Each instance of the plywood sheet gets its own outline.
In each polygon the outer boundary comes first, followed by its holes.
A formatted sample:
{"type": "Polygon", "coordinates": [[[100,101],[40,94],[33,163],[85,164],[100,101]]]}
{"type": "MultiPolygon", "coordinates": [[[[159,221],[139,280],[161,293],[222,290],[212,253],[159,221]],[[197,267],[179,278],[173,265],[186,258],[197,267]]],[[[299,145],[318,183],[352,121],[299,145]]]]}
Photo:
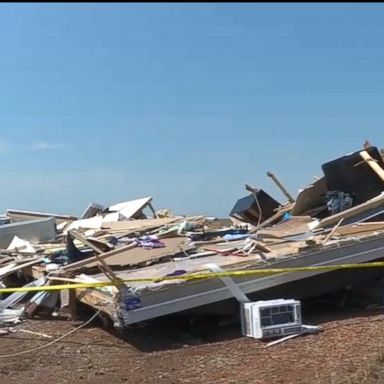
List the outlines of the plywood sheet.
{"type": "MultiPolygon", "coordinates": [[[[169,238],[160,240],[165,243],[166,247],[162,248],[150,249],[145,249],[138,247],[133,248],[117,254],[104,260],[110,267],[117,266],[129,266],[141,264],[152,261],[158,260],[172,254],[180,252],[179,246],[184,250],[191,248],[185,244],[185,238],[169,238]]],[[[96,267],[98,263],[97,261],[86,265],[90,268],[96,267]]]]}
{"type": "Polygon", "coordinates": [[[154,219],[132,220],[126,220],[113,223],[106,223],[102,224],[102,229],[110,230],[115,231],[122,231],[122,232],[126,231],[141,230],[155,228],[163,226],[181,220],[181,218],[168,218],[154,219]]]}

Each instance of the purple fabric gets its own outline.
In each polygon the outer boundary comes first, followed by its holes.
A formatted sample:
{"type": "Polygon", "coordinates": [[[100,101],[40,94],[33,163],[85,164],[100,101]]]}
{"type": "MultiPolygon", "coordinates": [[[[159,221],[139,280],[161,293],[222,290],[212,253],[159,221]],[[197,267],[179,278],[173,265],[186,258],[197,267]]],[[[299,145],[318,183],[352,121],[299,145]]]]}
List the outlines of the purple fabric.
{"type": "Polygon", "coordinates": [[[178,276],[186,273],[186,271],[184,270],[175,270],[175,271],[164,276],[178,276]]]}
{"type": "Polygon", "coordinates": [[[157,238],[157,236],[143,236],[135,240],[136,244],[141,247],[145,249],[162,248],[166,246],[166,245],[157,238]]]}

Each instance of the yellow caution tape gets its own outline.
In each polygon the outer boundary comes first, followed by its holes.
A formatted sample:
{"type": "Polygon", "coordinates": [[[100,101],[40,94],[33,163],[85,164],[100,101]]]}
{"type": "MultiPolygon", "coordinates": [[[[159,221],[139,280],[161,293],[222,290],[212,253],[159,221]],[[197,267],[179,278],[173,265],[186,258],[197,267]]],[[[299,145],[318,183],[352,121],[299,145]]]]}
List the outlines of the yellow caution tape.
{"type": "Polygon", "coordinates": [[[255,275],[266,275],[284,273],[300,272],[323,271],[330,271],[342,269],[356,269],[361,268],[384,267],[384,262],[369,262],[371,263],[351,264],[344,264],[321,266],[314,266],[290,268],[277,268],[259,269],[235,271],[215,272],[204,273],[188,275],[168,276],[153,278],[136,278],[103,282],[74,283],[55,285],[49,285],[34,287],[0,288],[0,293],[27,292],[54,291],[66,289],[97,288],[111,286],[123,285],[127,283],[153,282],[155,283],[172,280],[180,280],[189,281],[213,278],[230,277],[245,277],[255,275]]]}

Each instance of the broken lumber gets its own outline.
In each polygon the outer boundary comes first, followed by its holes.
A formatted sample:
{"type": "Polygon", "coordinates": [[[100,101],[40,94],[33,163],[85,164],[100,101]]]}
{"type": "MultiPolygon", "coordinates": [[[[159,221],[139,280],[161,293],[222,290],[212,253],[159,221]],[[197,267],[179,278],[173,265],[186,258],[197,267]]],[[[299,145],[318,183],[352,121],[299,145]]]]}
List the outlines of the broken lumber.
{"type": "Polygon", "coordinates": [[[288,191],[277,178],[273,173],[268,171],[266,174],[269,177],[274,181],[277,186],[281,191],[287,198],[290,203],[294,203],[295,201],[288,191]]]}
{"type": "Polygon", "coordinates": [[[383,182],[384,180],[384,171],[376,161],[365,151],[361,151],[359,154],[363,159],[378,176],[383,182]]]}
{"type": "Polygon", "coordinates": [[[69,264],[61,268],[60,270],[64,272],[77,269],[84,266],[97,262],[101,259],[103,260],[112,256],[117,255],[126,251],[132,249],[136,247],[136,244],[129,244],[129,245],[121,247],[105,253],[98,255],[98,257],[95,256],[69,264]]]}

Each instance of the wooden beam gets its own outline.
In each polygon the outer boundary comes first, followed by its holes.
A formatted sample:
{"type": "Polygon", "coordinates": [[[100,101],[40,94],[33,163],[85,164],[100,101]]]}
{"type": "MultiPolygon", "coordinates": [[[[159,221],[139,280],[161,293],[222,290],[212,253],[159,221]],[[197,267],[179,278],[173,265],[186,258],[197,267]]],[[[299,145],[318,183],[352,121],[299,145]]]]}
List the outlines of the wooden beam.
{"type": "Polygon", "coordinates": [[[128,250],[136,247],[136,244],[129,244],[131,245],[124,246],[105,253],[98,255],[98,257],[95,256],[87,258],[87,259],[72,263],[62,267],[61,268],[60,270],[64,272],[79,268],[98,261],[101,259],[104,260],[108,258],[109,257],[119,254],[128,250]]]}
{"type": "Polygon", "coordinates": [[[266,174],[269,177],[274,181],[277,186],[281,191],[287,198],[290,203],[294,203],[295,201],[293,197],[291,196],[287,190],[277,178],[273,173],[268,171],[266,174]]]}
{"type": "MultiPolygon", "coordinates": [[[[95,255],[96,258],[102,268],[99,269],[112,281],[120,279],[118,277],[107,264],[103,259],[98,256],[100,255],[95,255]]],[[[93,249],[99,254],[103,254],[103,251],[95,245],[90,242],[85,238],[82,236],[77,232],[73,230],[69,231],[70,236],[72,236],[86,245],[87,245],[93,249]]]]}
{"type": "Polygon", "coordinates": [[[69,278],[65,278],[56,276],[47,276],[47,280],[59,281],[71,283],[81,283],[82,281],[78,279],[69,278]]]}
{"type": "Polygon", "coordinates": [[[83,244],[88,246],[98,253],[99,254],[101,254],[105,252],[100,248],[86,239],[86,238],[79,234],[77,231],[73,230],[69,230],[69,235],[83,243],[83,244]]]}
{"type": "Polygon", "coordinates": [[[384,171],[382,167],[378,164],[376,160],[371,157],[366,151],[361,151],[359,154],[363,159],[371,168],[378,176],[383,182],[384,180],[384,171]]]}
{"type": "Polygon", "coordinates": [[[152,204],[153,203],[149,203],[148,205],[153,214],[153,216],[156,220],[158,217],[154,208],[152,204]]]}
{"type": "Polygon", "coordinates": [[[257,232],[258,229],[263,228],[268,225],[277,220],[280,218],[294,206],[294,203],[289,203],[285,206],[282,206],[280,210],[275,214],[266,220],[261,223],[253,229],[249,232],[251,233],[253,233],[257,232]]]}
{"type": "Polygon", "coordinates": [[[11,269],[8,270],[4,273],[0,275],[0,277],[1,279],[15,272],[39,263],[43,262],[45,258],[46,257],[41,257],[25,263],[20,264],[15,266],[11,269]]]}
{"type": "Polygon", "coordinates": [[[326,237],[322,243],[322,244],[326,244],[335,232],[337,229],[341,224],[344,219],[345,218],[341,218],[337,224],[335,225],[331,231],[326,237]]]}

